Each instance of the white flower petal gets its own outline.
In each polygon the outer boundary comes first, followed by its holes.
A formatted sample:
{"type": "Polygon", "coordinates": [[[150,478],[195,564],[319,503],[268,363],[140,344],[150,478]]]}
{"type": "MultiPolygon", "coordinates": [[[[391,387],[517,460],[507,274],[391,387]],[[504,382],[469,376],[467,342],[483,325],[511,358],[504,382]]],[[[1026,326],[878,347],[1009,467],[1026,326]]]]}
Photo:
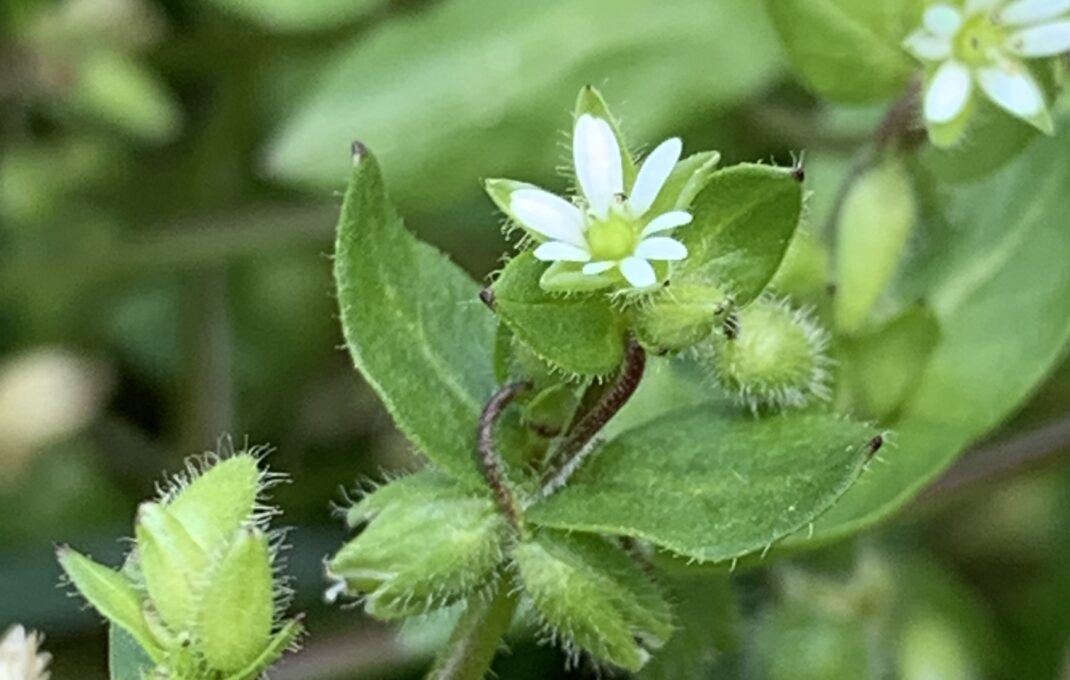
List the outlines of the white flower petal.
{"type": "Polygon", "coordinates": [[[628,200],[632,215],[638,217],[644,215],[656,199],[673,169],[679,160],[682,152],[682,141],[678,138],[672,138],[663,142],[650,153],[643,163],[639,171],[628,200]]]}
{"type": "Polygon", "coordinates": [[[587,250],[568,243],[557,241],[552,241],[541,244],[537,247],[533,253],[536,259],[543,261],[554,261],[587,262],[592,258],[587,250]]]}
{"type": "Polygon", "coordinates": [[[599,261],[585,264],[582,269],[583,274],[594,275],[603,273],[611,269],[617,265],[617,262],[613,261],[599,261]]]}
{"type": "Polygon", "coordinates": [[[903,44],[904,48],[917,58],[926,61],[943,61],[951,55],[952,49],[952,40],[946,36],[939,36],[924,30],[918,30],[907,37],[903,44]]]}
{"type": "Polygon", "coordinates": [[[681,242],[669,237],[653,237],[641,241],[636,248],[635,255],[648,260],[675,261],[686,259],[688,253],[687,249],[681,242]]]}
{"type": "Polygon", "coordinates": [[[1013,34],[1008,39],[1007,46],[1012,51],[1026,58],[1055,56],[1070,51],[1070,20],[1065,20],[1039,25],[1024,29],[1013,34]]]}
{"type": "Polygon", "coordinates": [[[583,114],[577,120],[574,132],[573,147],[573,160],[578,183],[592,210],[598,217],[605,218],[612,203],[617,195],[623,192],[623,175],[620,146],[611,126],[606,120],[583,114]]]}
{"type": "Polygon", "coordinates": [[[656,274],[652,266],[645,260],[638,257],[632,256],[621,261],[619,265],[621,273],[631,286],[638,288],[644,288],[652,286],[657,282],[656,274]]]}
{"type": "Polygon", "coordinates": [[[949,37],[954,36],[963,25],[963,18],[960,12],[950,4],[933,4],[924,11],[923,20],[925,27],[935,35],[949,37]]]}
{"type": "Polygon", "coordinates": [[[583,215],[579,209],[561,197],[537,188],[525,188],[514,191],[510,196],[510,212],[522,225],[548,238],[567,242],[577,246],[584,246],[586,242],[583,233],[583,215]]]}
{"type": "Polygon", "coordinates": [[[691,214],[685,211],[672,211],[660,215],[647,224],[640,234],[641,237],[645,237],[651,234],[669,230],[689,224],[693,218],[691,214]]]}
{"type": "Polygon", "coordinates": [[[937,71],[929,85],[925,96],[924,111],[926,120],[932,123],[946,123],[956,118],[964,109],[972,91],[972,82],[969,68],[956,61],[952,60],[944,63],[937,71]]]}
{"type": "Polygon", "coordinates": [[[1018,0],[1009,4],[999,13],[999,17],[1002,22],[1009,25],[1026,25],[1039,23],[1057,18],[1070,10],[1070,0],[1018,0]]]}
{"type": "Polygon", "coordinates": [[[1039,87],[1023,66],[1012,62],[1005,62],[1000,65],[981,69],[978,73],[978,79],[982,88],[992,101],[1014,115],[1027,120],[1043,112],[1045,105],[1043,95],[1039,87]]]}

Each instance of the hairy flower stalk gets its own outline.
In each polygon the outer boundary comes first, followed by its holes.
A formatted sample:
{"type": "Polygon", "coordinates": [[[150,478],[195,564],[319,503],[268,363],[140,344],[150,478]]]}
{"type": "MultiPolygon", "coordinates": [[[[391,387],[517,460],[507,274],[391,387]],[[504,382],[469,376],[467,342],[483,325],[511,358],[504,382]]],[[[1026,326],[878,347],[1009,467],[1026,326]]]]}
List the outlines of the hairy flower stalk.
{"type": "Polygon", "coordinates": [[[525,381],[507,385],[496,392],[487,403],[480,417],[478,442],[482,472],[488,484],[494,492],[497,503],[513,527],[519,530],[523,523],[518,511],[518,504],[506,478],[500,457],[495,451],[494,440],[494,427],[503,411],[518,395],[530,388],[530,384],[525,381]]]}
{"type": "Polygon", "coordinates": [[[27,632],[23,626],[16,625],[7,630],[0,642],[0,680],[49,680],[50,674],[47,668],[52,657],[39,649],[44,637],[33,631],[27,632]]]}
{"type": "Polygon", "coordinates": [[[681,157],[682,144],[679,138],[671,138],[658,145],[646,158],[630,185],[626,185],[625,153],[610,120],[589,113],[580,113],[575,122],[572,147],[573,165],[580,195],[571,202],[533,185],[509,180],[489,180],[486,189],[499,207],[540,244],[533,250],[536,259],[575,268],[587,290],[614,286],[648,290],[665,278],[666,269],[658,270],[653,263],[680,261],[687,257],[687,247],[667,234],[693,221],[691,213],[683,209],[653,210],[655,202],[681,157]]]}
{"type": "Polygon", "coordinates": [[[968,0],[962,8],[943,2],[931,5],[925,12],[923,26],[909,36],[903,47],[931,68],[924,99],[924,116],[936,143],[943,145],[956,141],[964,128],[974,91],[979,88],[995,105],[1049,134],[1054,130],[1043,90],[1023,60],[1057,56],[1070,50],[1070,0],[968,0]]]}

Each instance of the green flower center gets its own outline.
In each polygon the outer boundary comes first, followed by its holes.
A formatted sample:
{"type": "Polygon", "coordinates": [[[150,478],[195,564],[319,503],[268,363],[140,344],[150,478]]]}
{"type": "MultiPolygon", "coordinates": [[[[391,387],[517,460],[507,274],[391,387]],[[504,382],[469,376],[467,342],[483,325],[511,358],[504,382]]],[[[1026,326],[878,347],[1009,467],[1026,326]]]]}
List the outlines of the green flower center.
{"type": "Polygon", "coordinates": [[[954,42],[954,54],[957,59],[972,67],[979,67],[991,63],[993,54],[1001,51],[1006,41],[1006,35],[1002,26],[995,22],[991,15],[980,15],[968,19],[957,35],[954,42]]]}
{"type": "Polygon", "coordinates": [[[622,259],[632,254],[639,240],[637,226],[634,222],[612,212],[607,219],[592,223],[588,228],[586,236],[593,262],[606,260],[613,261],[622,259]]]}

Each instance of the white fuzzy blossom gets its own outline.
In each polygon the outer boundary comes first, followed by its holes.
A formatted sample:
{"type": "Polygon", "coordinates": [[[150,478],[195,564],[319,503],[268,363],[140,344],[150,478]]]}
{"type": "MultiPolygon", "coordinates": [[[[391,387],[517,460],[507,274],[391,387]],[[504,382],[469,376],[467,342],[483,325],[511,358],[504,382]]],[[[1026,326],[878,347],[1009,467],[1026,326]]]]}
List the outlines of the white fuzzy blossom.
{"type": "Polygon", "coordinates": [[[0,680],[48,680],[50,676],[47,667],[50,661],[50,655],[38,649],[43,639],[37,632],[26,632],[23,626],[17,625],[10,628],[0,640],[0,680]]]}
{"type": "Polygon", "coordinates": [[[1047,110],[1043,91],[1022,60],[1055,56],[1070,50],[1070,0],[968,0],[960,7],[942,1],[929,6],[924,13],[923,27],[908,36],[903,46],[917,58],[934,66],[927,83],[924,101],[924,116],[929,125],[945,125],[957,121],[966,111],[972,96],[978,88],[999,107],[1047,132],[1051,132],[1051,120],[1047,110]]]}
{"type": "Polygon", "coordinates": [[[507,200],[500,201],[508,214],[540,242],[533,255],[541,261],[578,263],[583,276],[597,277],[617,271],[630,287],[641,289],[657,285],[659,276],[651,262],[683,260],[687,255],[686,247],[667,233],[692,221],[692,215],[688,211],[676,210],[654,213],[651,208],[681,156],[683,143],[677,138],[668,139],[656,147],[643,162],[631,186],[626,188],[621,146],[612,125],[605,119],[584,112],[576,119],[573,140],[573,161],[580,197],[572,202],[530,184],[509,183],[507,200]]]}

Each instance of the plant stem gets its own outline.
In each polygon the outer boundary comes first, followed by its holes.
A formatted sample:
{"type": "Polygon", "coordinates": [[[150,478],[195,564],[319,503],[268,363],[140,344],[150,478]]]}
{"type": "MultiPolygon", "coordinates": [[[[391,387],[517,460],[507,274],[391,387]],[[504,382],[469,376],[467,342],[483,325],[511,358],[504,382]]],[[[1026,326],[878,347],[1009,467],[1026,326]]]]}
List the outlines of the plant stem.
{"type": "Polygon", "coordinates": [[[600,401],[572,428],[562,443],[550,458],[543,477],[542,496],[548,495],[565,484],[590,450],[590,444],[597,434],[628,401],[637,388],[645,370],[646,352],[633,338],[629,343],[624,363],[613,387],[601,397],[600,401]]]}
{"type": "Polygon", "coordinates": [[[518,604],[518,597],[511,577],[507,571],[502,574],[494,595],[487,599],[472,599],[457,624],[445,649],[441,652],[425,680],[482,680],[489,669],[504,634],[508,631],[518,604]]]}
{"type": "Polygon", "coordinates": [[[494,493],[498,505],[513,527],[519,531],[522,527],[518,504],[505,476],[501,460],[495,449],[494,442],[494,428],[497,420],[508,405],[521,393],[530,388],[530,382],[516,382],[504,386],[493,395],[484,408],[479,421],[478,442],[479,460],[484,477],[494,493]]]}

